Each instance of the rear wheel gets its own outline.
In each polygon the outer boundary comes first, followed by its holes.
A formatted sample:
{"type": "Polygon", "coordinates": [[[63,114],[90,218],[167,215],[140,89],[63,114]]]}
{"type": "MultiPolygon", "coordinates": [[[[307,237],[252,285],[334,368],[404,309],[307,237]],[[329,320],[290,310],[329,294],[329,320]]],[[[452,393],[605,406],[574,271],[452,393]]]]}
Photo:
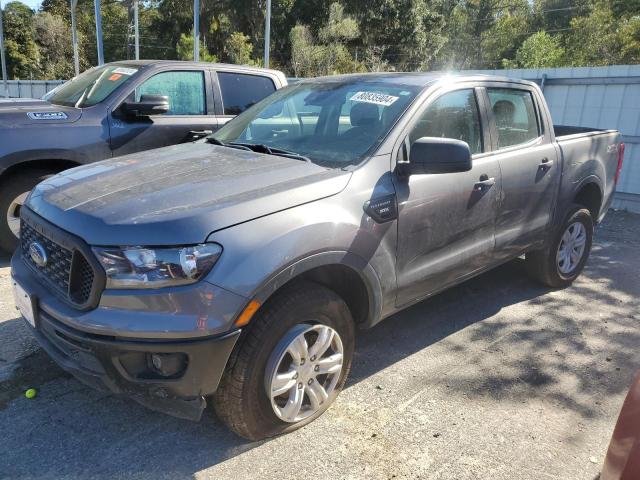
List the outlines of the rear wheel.
{"type": "Polygon", "coordinates": [[[562,226],[556,233],[552,243],[545,249],[526,253],[526,263],[527,269],[531,276],[544,284],[555,288],[568,286],[577,278],[584,268],[591,249],[592,243],[594,224],[589,210],[579,205],[573,205],[562,226]]]}
{"type": "Polygon", "coordinates": [[[33,187],[56,172],[48,170],[29,170],[11,175],[4,179],[0,184],[0,227],[0,249],[12,254],[17,246],[19,236],[20,224],[20,211],[28,194],[33,187]]]}
{"type": "Polygon", "coordinates": [[[214,398],[214,406],[218,417],[239,435],[251,440],[257,440],[295,430],[318,418],[333,402],[343,387],[350,369],[354,346],[354,325],[349,309],[343,300],[331,290],[313,283],[305,282],[280,294],[261,309],[233,353],[214,398]]]}

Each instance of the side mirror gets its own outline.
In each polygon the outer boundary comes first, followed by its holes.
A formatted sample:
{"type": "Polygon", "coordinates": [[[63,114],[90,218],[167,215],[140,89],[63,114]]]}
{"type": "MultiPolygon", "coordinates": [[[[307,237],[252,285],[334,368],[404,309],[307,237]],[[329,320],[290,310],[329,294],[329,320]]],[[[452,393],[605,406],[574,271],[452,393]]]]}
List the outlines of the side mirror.
{"type": "Polygon", "coordinates": [[[131,115],[138,116],[145,116],[165,114],[169,111],[169,99],[167,96],[159,95],[142,95],[139,102],[125,102],[122,107],[124,112],[131,115]]]}
{"type": "Polygon", "coordinates": [[[463,172],[471,170],[472,166],[470,149],[468,144],[462,141],[448,138],[430,137],[422,137],[417,140],[411,145],[410,150],[409,161],[398,163],[400,173],[406,176],[417,174],[433,174],[463,172]]]}

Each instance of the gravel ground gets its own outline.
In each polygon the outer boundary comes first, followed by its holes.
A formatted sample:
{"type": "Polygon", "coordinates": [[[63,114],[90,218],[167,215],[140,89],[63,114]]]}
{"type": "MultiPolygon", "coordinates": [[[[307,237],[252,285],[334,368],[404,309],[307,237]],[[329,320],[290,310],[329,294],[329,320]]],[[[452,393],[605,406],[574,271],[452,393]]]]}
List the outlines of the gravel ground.
{"type": "Polygon", "coordinates": [[[9,286],[8,259],[0,259],[0,478],[149,478],[374,479],[397,478],[472,479],[594,479],[598,474],[615,421],[633,374],[640,367],[640,281],[640,216],[612,211],[597,234],[594,249],[585,273],[572,287],[554,292],[526,279],[520,261],[513,262],[400,313],[359,336],[351,379],[338,401],[323,417],[300,431],[265,442],[249,443],[228,432],[210,412],[197,424],[151,412],[129,400],[95,392],[62,372],[36,345],[26,325],[16,316],[9,286]],[[38,397],[29,401],[21,394],[29,387],[38,387],[38,397]]]}

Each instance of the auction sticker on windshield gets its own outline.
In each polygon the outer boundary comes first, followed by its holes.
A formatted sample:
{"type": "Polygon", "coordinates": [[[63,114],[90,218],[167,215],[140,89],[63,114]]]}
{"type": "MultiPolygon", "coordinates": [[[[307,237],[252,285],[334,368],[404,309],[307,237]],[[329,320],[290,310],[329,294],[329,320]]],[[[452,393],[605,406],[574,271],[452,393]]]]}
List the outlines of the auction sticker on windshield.
{"type": "Polygon", "coordinates": [[[135,74],[137,71],[137,69],[131,68],[119,67],[112,71],[114,72],[111,73],[118,74],[127,75],[129,76],[135,74]]]}
{"type": "Polygon", "coordinates": [[[353,95],[350,99],[352,101],[370,103],[378,105],[389,106],[399,99],[399,97],[375,92],[371,92],[361,91],[353,95]]]}

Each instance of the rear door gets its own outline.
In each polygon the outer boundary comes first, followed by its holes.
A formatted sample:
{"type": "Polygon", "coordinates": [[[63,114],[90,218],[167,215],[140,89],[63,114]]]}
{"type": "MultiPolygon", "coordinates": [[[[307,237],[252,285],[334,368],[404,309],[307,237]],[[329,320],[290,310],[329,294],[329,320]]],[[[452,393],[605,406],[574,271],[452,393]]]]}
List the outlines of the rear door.
{"type": "MultiPolygon", "coordinates": [[[[260,75],[255,73],[241,72],[229,70],[217,70],[216,78],[220,91],[220,99],[218,121],[221,126],[256,103],[275,92],[277,88],[273,78],[268,75],[260,75]]],[[[282,122],[272,119],[252,122],[252,128],[256,128],[255,137],[266,138],[273,133],[278,134],[278,130],[286,129],[291,123],[289,115],[285,111],[282,122]]]]}
{"type": "Polygon", "coordinates": [[[494,248],[494,229],[500,186],[500,172],[497,162],[491,153],[481,88],[459,88],[437,94],[416,117],[406,133],[401,136],[403,143],[398,158],[407,158],[410,145],[419,138],[427,136],[459,139],[469,144],[472,155],[472,168],[469,172],[415,175],[405,179],[394,174],[398,205],[397,278],[398,286],[397,305],[401,306],[431,294],[492,263],[494,248]]]}
{"type": "Polygon", "coordinates": [[[489,84],[486,89],[486,98],[493,141],[493,147],[502,175],[502,189],[496,223],[496,254],[499,260],[519,255],[525,250],[541,243],[545,238],[550,221],[561,170],[557,157],[557,151],[551,140],[551,133],[546,125],[536,89],[522,84],[489,84]]]}
{"type": "Polygon", "coordinates": [[[111,147],[114,157],[145,150],[196,140],[211,133],[217,129],[218,124],[215,114],[213,88],[208,71],[203,69],[182,69],[180,70],[166,70],[155,73],[143,80],[129,93],[124,101],[139,101],[141,96],[147,94],[164,95],[169,97],[170,110],[165,114],[142,117],[136,117],[124,114],[120,108],[122,101],[110,116],[111,147]]]}

